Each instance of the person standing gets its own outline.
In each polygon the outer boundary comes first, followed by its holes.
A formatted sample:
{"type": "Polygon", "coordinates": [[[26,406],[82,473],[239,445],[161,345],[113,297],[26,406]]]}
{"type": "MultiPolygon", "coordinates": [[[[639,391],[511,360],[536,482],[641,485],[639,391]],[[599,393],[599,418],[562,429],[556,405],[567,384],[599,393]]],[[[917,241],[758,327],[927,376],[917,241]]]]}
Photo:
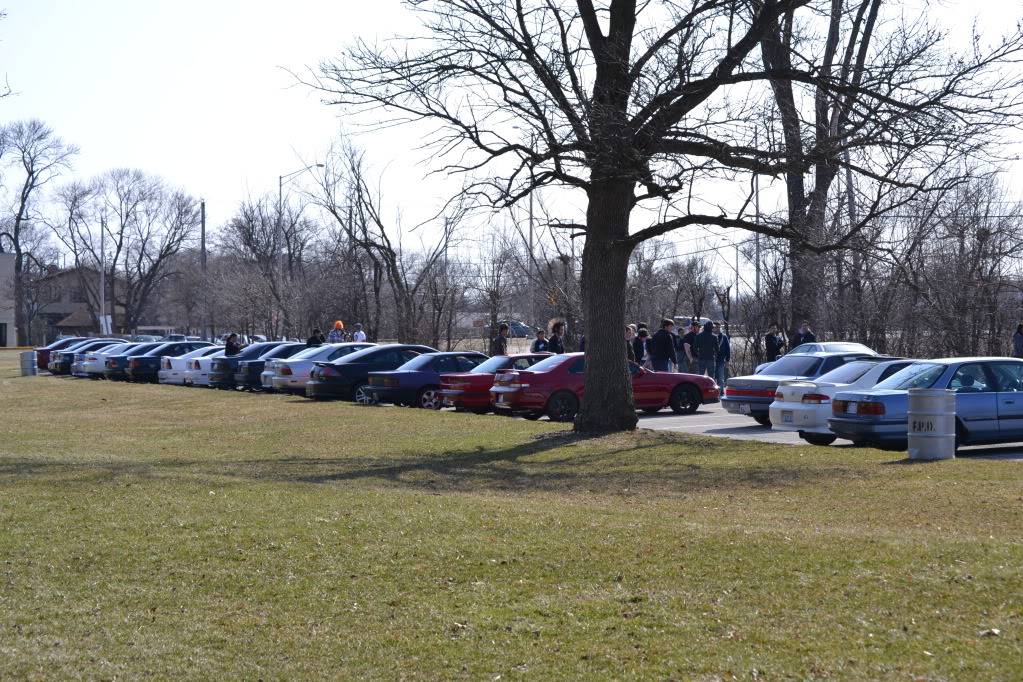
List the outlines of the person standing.
{"type": "Polygon", "coordinates": [[[636,361],[641,367],[650,368],[650,360],[648,348],[650,337],[648,330],[644,327],[638,330],[637,335],[633,343],[636,361]]]}
{"type": "Polygon", "coordinates": [[[365,332],[361,323],[357,323],[353,326],[355,330],[352,336],[352,340],[355,342],[366,342],[367,336],[365,332]]]}
{"type": "Polygon", "coordinates": [[[341,343],[345,341],[345,335],[343,322],[339,320],[335,321],[333,329],[329,333],[327,337],[327,343],[341,343]]]}
{"type": "Polygon", "coordinates": [[[804,321],[800,326],[798,332],[793,341],[793,347],[808,343],[815,343],[817,340],[816,336],[811,329],[808,322],[804,321]]]}
{"type": "Polygon", "coordinates": [[[682,354],[680,356],[680,365],[685,364],[680,367],[680,371],[696,373],[698,368],[695,350],[695,346],[696,338],[700,330],[699,324],[697,320],[693,319],[690,323],[689,330],[681,339],[682,354]]]}
{"type": "Polygon", "coordinates": [[[562,354],[565,352],[563,340],[563,336],[565,327],[565,323],[561,321],[552,323],[550,336],[548,340],[548,351],[555,354],[562,354]]]}
{"type": "Polygon", "coordinates": [[[237,333],[231,333],[227,338],[225,344],[225,356],[229,357],[237,355],[241,351],[242,347],[237,333]]]}
{"type": "Polygon", "coordinates": [[[543,328],[536,331],[536,337],[531,345],[530,350],[531,353],[543,353],[548,352],[548,341],[546,337],[546,332],[543,328]]]}
{"type": "Polygon", "coordinates": [[[713,333],[713,323],[709,321],[705,323],[702,331],[696,335],[693,345],[693,353],[696,358],[698,370],[697,373],[703,376],[708,376],[713,377],[715,371],[717,359],[717,339],[713,333]]]}
{"type": "Polygon", "coordinates": [[[652,368],[654,371],[671,372],[673,365],[677,364],[674,336],[674,321],[668,317],[662,320],[661,328],[653,335],[648,348],[652,368]]]}
{"type": "Polygon", "coordinates": [[[730,362],[730,339],[722,330],[721,323],[715,322],[712,331],[717,340],[717,354],[715,364],[715,370],[713,376],[718,386],[723,387],[725,383],[727,369],[730,362]]]}
{"type": "Polygon", "coordinates": [[[325,338],[321,331],[318,328],[313,330],[311,336],[307,339],[306,346],[309,347],[314,347],[319,346],[325,343],[325,338]]]}
{"type": "Polygon", "coordinates": [[[507,323],[503,323],[499,325],[497,336],[491,340],[490,349],[490,356],[507,356],[508,337],[511,329],[507,323]]]}
{"type": "Polygon", "coordinates": [[[779,331],[779,326],[773,322],[769,328],[768,333],[764,336],[766,355],[766,361],[771,362],[775,362],[782,353],[784,346],[784,340],[779,331]]]}

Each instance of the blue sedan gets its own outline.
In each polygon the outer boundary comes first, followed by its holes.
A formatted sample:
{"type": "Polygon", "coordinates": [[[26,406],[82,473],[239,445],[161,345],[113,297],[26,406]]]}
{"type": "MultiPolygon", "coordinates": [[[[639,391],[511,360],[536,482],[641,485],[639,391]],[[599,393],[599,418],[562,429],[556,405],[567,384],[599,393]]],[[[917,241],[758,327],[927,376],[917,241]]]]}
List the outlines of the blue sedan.
{"type": "Polygon", "coordinates": [[[443,397],[440,393],[440,374],[467,372],[488,359],[486,355],[476,352],[430,352],[415,357],[393,371],[380,371],[368,373],[369,391],[377,402],[411,405],[427,409],[441,409],[443,397]]]}
{"type": "Polygon", "coordinates": [[[916,363],[898,372],[869,390],[838,392],[833,401],[833,416],[828,422],[829,427],[838,437],[851,440],[858,445],[877,445],[882,447],[905,448],[907,441],[908,390],[914,388],[950,389],[956,392],[956,419],[957,445],[990,444],[1023,441],[1023,360],[997,357],[979,357],[930,360],[916,363]]]}

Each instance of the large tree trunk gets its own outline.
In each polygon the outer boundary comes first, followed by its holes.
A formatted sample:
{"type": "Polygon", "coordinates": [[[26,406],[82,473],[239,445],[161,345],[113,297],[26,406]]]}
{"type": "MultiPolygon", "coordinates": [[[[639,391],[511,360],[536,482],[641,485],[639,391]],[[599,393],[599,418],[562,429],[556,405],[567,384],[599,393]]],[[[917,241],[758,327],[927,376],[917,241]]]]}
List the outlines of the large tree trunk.
{"type": "Polygon", "coordinates": [[[638,420],[634,405],[624,339],[625,307],[628,267],[631,248],[623,243],[628,234],[629,215],[632,207],[632,186],[630,182],[620,181],[596,184],[590,191],[587,215],[587,237],[582,259],[582,295],[586,326],[586,372],[584,397],[574,427],[579,432],[609,432],[635,429],[638,420]],[[597,366],[615,371],[592,371],[597,366]]]}
{"type": "Polygon", "coordinates": [[[24,261],[25,257],[17,248],[14,266],[14,291],[15,313],[16,345],[24,347],[30,345],[30,333],[26,311],[26,295],[23,278],[24,261]]]}

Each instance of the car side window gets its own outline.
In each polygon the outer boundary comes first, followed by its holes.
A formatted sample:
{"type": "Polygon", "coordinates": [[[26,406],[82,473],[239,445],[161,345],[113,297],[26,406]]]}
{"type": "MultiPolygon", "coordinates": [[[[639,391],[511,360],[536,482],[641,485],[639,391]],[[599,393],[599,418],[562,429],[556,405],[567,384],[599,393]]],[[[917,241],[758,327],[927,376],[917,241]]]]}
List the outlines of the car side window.
{"type": "Polygon", "coordinates": [[[890,366],[883,370],[880,376],[877,381],[878,384],[892,375],[908,366],[911,363],[898,363],[890,366]]]}
{"type": "Polygon", "coordinates": [[[403,350],[398,352],[398,355],[402,364],[420,355],[420,353],[416,351],[410,350],[403,350]]]}
{"type": "Polygon", "coordinates": [[[1023,363],[998,362],[1000,363],[992,363],[989,367],[997,384],[997,390],[1004,392],[1018,392],[1023,391],[1023,363]]]}
{"type": "Polygon", "coordinates": [[[966,364],[957,369],[949,383],[948,388],[954,390],[958,393],[974,393],[987,392],[992,390],[982,365],[978,364],[966,364]]]}
{"type": "Polygon", "coordinates": [[[455,359],[458,366],[458,371],[465,372],[471,370],[479,364],[481,360],[474,356],[459,356],[455,359]]]}
{"type": "Polygon", "coordinates": [[[453,357],[448,356],[446,357],[440,357],[435,359],[432,364],[433,371],[440,373],[450,373],[459,371],[458,365],[453,357]]]}
{"type": "Polygon", "coordinates": [[[575,374],[580,374],[584,373],[585,369],[585,357],[580,357],[573,362],[569,370],[570,373],[575,374]]]}
{"type": "Polygon", "coordinates": [[[519,370],[524,370],[530,368],[534,362],[529,358],[520,358],[515,360],[512,366],[512,369],[519,370]]]}

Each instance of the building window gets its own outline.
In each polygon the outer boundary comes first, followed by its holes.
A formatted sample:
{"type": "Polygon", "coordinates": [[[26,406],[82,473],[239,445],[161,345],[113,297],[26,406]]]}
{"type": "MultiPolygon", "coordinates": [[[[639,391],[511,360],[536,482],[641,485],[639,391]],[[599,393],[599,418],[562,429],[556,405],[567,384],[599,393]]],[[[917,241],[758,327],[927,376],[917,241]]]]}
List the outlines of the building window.
{"type": "Polygon", "coordinates": [[[87,302],[87,298],[84,291],[80,288],[76,288],[71,290],[71,302],[78,303],[83,303],[87,302]]]}
{"type": "Polygon", "coordinates": [[[8,345],[7,329],[8,327],[7,323],[0,323],[0,348],[5,347],[8,345]]]}

